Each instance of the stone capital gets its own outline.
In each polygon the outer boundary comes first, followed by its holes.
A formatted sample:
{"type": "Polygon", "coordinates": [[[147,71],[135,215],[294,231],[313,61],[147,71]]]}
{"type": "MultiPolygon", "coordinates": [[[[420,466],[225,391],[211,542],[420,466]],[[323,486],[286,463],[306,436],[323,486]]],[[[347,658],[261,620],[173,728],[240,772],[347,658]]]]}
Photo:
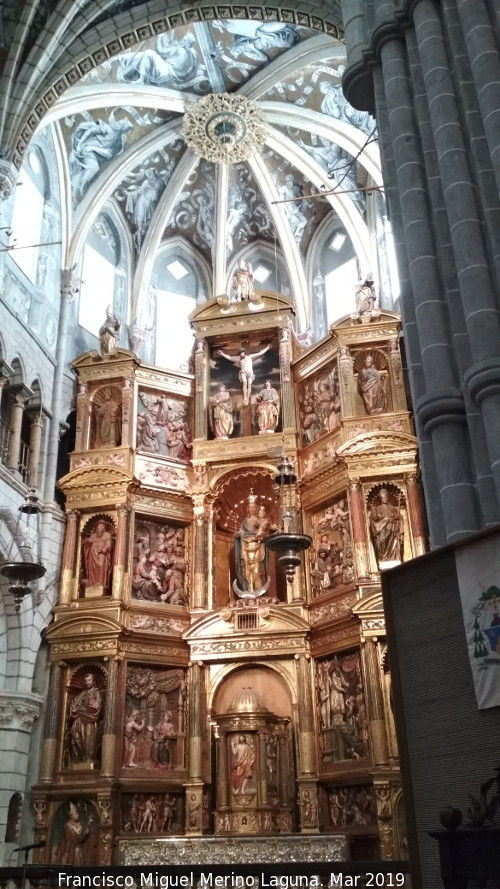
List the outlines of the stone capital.
{"type": "Polygon", "coordinates": [[[0,694],[0,730],[5,729],[10,731],[15,730],[22,731],[28,733],[31,731],[33,723],[39,716],[43,700],[40,696],[28,693],[9,691],[2,691],[0,694]]]}
{"type": "Polygon", "coordinates": [[[4,158],[0,158],[0,200],[8,200],[10,197],[19,177],[19,172],[12,162],[4,158]]]}

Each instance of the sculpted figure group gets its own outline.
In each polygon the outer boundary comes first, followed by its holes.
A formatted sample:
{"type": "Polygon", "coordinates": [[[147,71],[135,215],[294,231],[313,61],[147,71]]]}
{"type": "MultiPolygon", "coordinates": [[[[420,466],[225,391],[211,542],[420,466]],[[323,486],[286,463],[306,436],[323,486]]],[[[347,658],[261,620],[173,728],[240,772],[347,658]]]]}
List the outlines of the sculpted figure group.
{"type": "Polygon", "coordinates": [[[149,453],[158,454],[185,462],[189,460],[192,447],[190,426],[187,417],[187,406],[185,401],[173,398],[163,393],[153,394],[140,390],[139,397],[146,410],[138,412],[136,424],[136,449],[149,453]]]}
{"type": "Polygon", "coordinates": [[[358,760],[367,755],[368,726],[358,656],[351,654],[342,659],[335,657],[331,660],[316,663],[316,683],[318,694],[319,720],[320,720],[322,757],[325,762],[333,762],[350,759],[358,760]]]}
{"type": "Polygon", "coordinates": [[[187,598],[185,587],[185,578],[187,566],[184,553],[184,528],[164,526],[153,540],[150,531],[146,528],[144,534],[137,532],[134,549],[134,564],[132,582],[132,598],[166,603],[173,605],[187,605],[187,598]]]}
{"type": "MultiPolygon", "coordinates": [[[[236,355],[231,355],[221,350],[217,350],[215,354],[227,360],[238,368],[238,377],[241,384],[242,404],[244,408],[252,404],[253,420],[259,434],[272,433],[276,431],[279,422],[280,412],[280,398],[270,379],[265,380],[264,386],[260,390],[252,402],[252,389],[255,378],[254,362],[268,352],[271,347],[268,343],[262,350],[251,353],[242,348],[236,355]]],[[[210,425],[215,438],[222,439],[229,439],[234,432],[237,407],[226,384],[220,384],[216,393],[210,400],[210,425]]]]}

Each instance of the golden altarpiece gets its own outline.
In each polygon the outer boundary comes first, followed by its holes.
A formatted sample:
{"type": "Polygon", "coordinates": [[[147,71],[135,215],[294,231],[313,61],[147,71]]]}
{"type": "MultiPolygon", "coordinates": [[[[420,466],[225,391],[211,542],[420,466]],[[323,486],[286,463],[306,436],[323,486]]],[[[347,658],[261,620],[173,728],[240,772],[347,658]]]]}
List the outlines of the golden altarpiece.
{"type": "Polygon", "coordinates": [[[405,857],[404,825],[379,579],[380,570],[423,553],[425,544],[417,477],[416,444],[406,403],[396,314],[373,311],[338,322],[323,340],[307,349],[294,337],[292,301],[281,295],[261,293],[249,300],[211,299],[191,315],[195,338],[191,373],[175,373],[142,364],[133,353],[109,345],[72,362],[77,379],[77,431],[69,472],[59,483],[66,498],[67,523],[58,603],[49,630],[51,676],[39,781],[33,791],[36,839],[47,841],[37,860],[65,864],[106,864],[118,861],[123,848],[162,837],[193,838],[320,834],[345,838],[346,855],[364,859],[405,857]],[[278,522],[274,476],[283,450],[295,466],[303,530],[313,540],[290,584],[263,542],[278,522]]]}

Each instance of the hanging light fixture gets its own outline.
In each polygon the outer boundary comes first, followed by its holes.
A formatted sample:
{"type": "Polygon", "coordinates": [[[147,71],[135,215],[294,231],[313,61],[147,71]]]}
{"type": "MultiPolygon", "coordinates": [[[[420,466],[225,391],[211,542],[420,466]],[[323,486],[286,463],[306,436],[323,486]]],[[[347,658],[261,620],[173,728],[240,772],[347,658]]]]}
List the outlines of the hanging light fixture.
{"type": "Polygon", "coordinates": [[[9,582],[8,590],[13,594],[15,611],[19,611],[23,597],[32,591],[32,583],[42,577],[46,572],[46,568],[41,564],[40,539],[40,505],[35,488],[30,488],[19,510],[20,516],[12,539],[11,550],[16,541],[22,558],[17,561],[7,560],[0,564],[0,572],[9,582]],[[30,540],[30,522],[34,518],[35,557],[30,540]],[[20,522],[23,515],[27,517],[26,524],[26,530],[20,542],[22,531],[20,522]]]}
{"type": "Polygon", "coordinates": [[[268,550],[275,551],[278,555],[278,564],[284,568],[288,583],[293,583],[296,568],[301,562],[301,553],[309,548],[312,542],[311,536],[299,533],[299,512],[296,483],[297,479],[289,459],[284,452],[277,467],[278,471],[274,479],[279,505],[279,530],[267,538],[264,542],[268,550]]]}

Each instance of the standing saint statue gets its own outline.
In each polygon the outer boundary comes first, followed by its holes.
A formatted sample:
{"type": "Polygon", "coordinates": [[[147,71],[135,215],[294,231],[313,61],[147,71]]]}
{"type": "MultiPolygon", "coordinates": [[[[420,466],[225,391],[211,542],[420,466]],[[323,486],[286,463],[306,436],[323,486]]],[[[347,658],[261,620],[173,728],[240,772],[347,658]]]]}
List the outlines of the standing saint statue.
{"type": "Polygon", "coordinates": [[[231,436],[234,427],[233,412],[233,405],[231,396],[226,386],[222,384],[219,387],[217,394],[211,399],[211,414],[213,431],[215,438],[222,439],[227,439],[231,436]]]}
{"type": "Polygon", "coordinates": [[[100,690],[96,684],[94,675],[90,673],[84,676],[85,687],[82,691],[76,694],[69,707],[69,735],[70,757],[71,763],[87,763],[91,765],[97,759],[99,735],[99,723],[103,702],[100,690]]]}
{"type": "Polygon", "coordinates": [[[116,352],[117,344],[121,323],[117,317],[113,313],[112,307],[108,304],[106,311],[106,319],[99,330],[99,337],[102,357],[113,356],[116,352]]]}
{"type": "Polygon", "coordinates": [[[253,774],[253,770],[255,762],[255,753],[247,741],[244,735],[240,735],[231,737],[231,748],[232,760],[231,775],[234,794],[240,795],[244,794],[248,783],[253,774]]]}
{"type": "MultiPolygon", "coordinates": [[[[81,867],[88,863],[86,852],[86,848],[91,831],[89,826],[84,826],[81,821],[79,813],[74,803],[69,802],[68,817],[62,828],[56,856],[57,864],[81,867]]],[[[88,818],[88,824],[92,824],[92,818],[88,818]]]]}
{"type": "Polygon", "coordinates": [[[236,569],[238,578],[233,582],[233,590],[240,597],[247,598],[263,595],[267,589],[270,579],[267,575],[267,553],[263,540],[268,534],[269,524],[264,507],[257,508],[257,497],[251,491],[247,501],[247,514],[235,536],[236,569]]]}
{"type": "Polygon", "coordinates": [[[277,391],[273,388],[270,380],[266,380],[265,386],[257,396],[257,406],[256,411],[259,430],[259,434],[271,433],[275,432],[279,419],[280,402],[277,391]]]}
{"type": "Polygon", "coordinates": [[[252,298],[254,292],[253,281],[254,279],[252,267],[249,263],[248,266],[243,259],[241,259],[233,275],[232,281],[232,285],[236,300],[239,301],[248,300],[252,298]]]}
{"type": "Polygon", "coordinates": [[[272,347],[268,345],[258,352],[247,354],[246,350],[241,350],[237,356],[231,356],[221,350],[217,350],[216,354],[227,359],[239,368],[239,379],[242,385],[243,399],[243,405],[247,406],[250,402],[252,385],[254,378],[253,365],[253,361],[259,358],[267,352],[272,347]]]}
{"type": "Polygon", "coordinates": [[[358,316],[371,315],[375,310],[375,305],[376,297],[372,278],[369,273],[365,278],[360,279],[356,285],[355,290],[355,294],[356,312],[358,316]]]}
{"type": "Polygon", "coordinates": [[[388,490],[383,488],[379,490],[379,505],[372,504],[370,515],[370,529],[378,564],[389,562],[398,563],[402,562],[403,536],[403,519],[398,507],[390,503],[388,490]]]}
{"type": "Polygon", "coordinates": [[[100,426],[99,430],[101,445],[114,447],[120,444],[121,436],[121,407],[112,397],[110,390],[106,389],[103,402],[97,409],[100,420],[100,426]]]}
{"type": "Polygon", "coordinates": [[[385,412],[387,404],[386,395],[381,375],[373,363],[373,358],[369,353],[365,359],[365,365],[360,370],[358,374],[358,386],[363,402],[367,414],[373,414],[385,412]]]}
{"type": "Polygon", "coordinates": [[[111,535],[104,520],[99,520],[91,533],[88,537],[83,539],[82,546],[85,569],[85,576],[86,586],[101,585],[104,591],[108,590],[111,574],[111,560],[113,540],[111,535]]]}

